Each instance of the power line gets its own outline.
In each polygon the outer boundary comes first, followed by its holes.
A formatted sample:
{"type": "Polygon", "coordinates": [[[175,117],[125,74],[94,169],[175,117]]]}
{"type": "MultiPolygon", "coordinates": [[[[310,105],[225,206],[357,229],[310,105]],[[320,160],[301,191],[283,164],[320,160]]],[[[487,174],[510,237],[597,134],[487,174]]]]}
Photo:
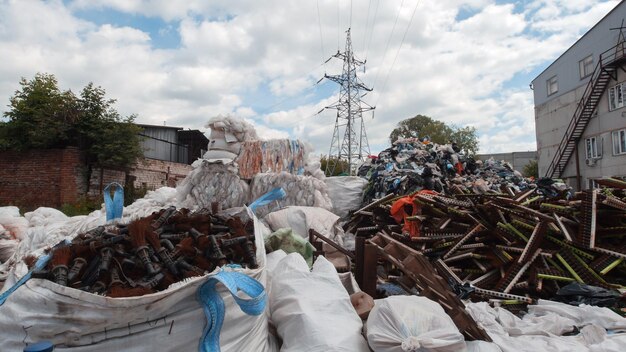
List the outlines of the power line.
{"type": "Polygon", "coordinates": [[[369,49],[370,48],[373,35],[376,24],[377,17],[379,5],[380,5],[380,0],[377,0],[377,2],[374,13],[373,21],[371,26],[370,37],[367,46],[365,50],[364,59],[366,62],[369,49]]]}
{"type": "Polygon", "coordinates": [[[337,0],[337,52],[339,52],[340,46],[340,1],[337,0]]]}
{"type": "Polygon", "coordinates": [[[377,102],[377,104],[380,99],[380,98],[386,87],[390,74],[392,71],[404,42],[409,29],[411,25],[416,12],[418,6],[421,2],[421,0],[417,0],[416,4],[413,11],[412,15],[403,35],[402,39],[395,56],[391,66],[388,72],[382,87],[378,96],[377,102]]]}
{"type": "MultiPolygon", "coordinates": [[[[319,30],[320,34],[321,48],[322,60],[323,62],[325,58],[324,51],[324,45],[322,32],[321,19],[319,5],[319,0],[317,0],[317,4],[318,20],[319,30]]],[[[325,66],[325,62],[324,61],[324,66],[325,66]]]]}
{"type": "MultiPolygon", "coordinates": [[[[388,50],[391,39],[395,30],[400,13],[403,6],[404,0],[402,0],[402,1],[398,10],[391,33],[388,39],[381,64],[381,67],[384,63],[384,61],[386,57],[386,54],[388,50]]],[[[374,83],[372,85],[372,89],[374,88],[381,70],[378,70],[374,80],[374,83]]]]}
{"type": "Polygon", "coordinates": [[[367,12],[365,28],[364,32],[363,47],[363,51],[365,54],[366,42],[368,29],[369,21],[370,10],[371,6],[371,1],[373,0],[370,0],[369,3],[367,12]]]}

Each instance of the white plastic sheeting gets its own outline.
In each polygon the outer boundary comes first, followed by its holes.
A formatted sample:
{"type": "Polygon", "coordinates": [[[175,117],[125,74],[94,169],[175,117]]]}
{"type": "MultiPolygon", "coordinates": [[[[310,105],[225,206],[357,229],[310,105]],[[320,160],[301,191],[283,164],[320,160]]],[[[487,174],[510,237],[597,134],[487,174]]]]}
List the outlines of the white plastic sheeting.
{"type": "Polygon", "coordinates": [[[232,160],[239,155],[241,147],[241,142],[259,139],[253,126],[242,119],[232,116],[222,116],[220,115],[209,120],[206,126],[211,129],[209,140],[208,150],[202,158],[206,159],[227,158],[232,160]]]}
{"type": "MultiPolygon", "coordinates": [[[[123,298],[113,298],[101,296],[62,286],[48,280],[32,279],[10,296],[4,305],[0,307],[0,339],[3,351],[21,351],[26,344],[42,340],[51,340],[55,345],[55,351],[197,351],[206,321],[202,305],[195,298],[197,288],[207,279],[206,275],[171,285],[167,290],[139,297],[123,298]]],[[[220,336],[221,351],[270,351],[268,328],[269,310],[258,316],[249,316],[242,312],[230,294],[220,285],[226,313],[220,336]]],[[[266,276],[264,268],[266,260],[262,235],[255,230],[255,239],[259,269],[227,269],[241,271],[266,286],[266,276]]],[[[20,263],[21,271],[26,271],[25,263],[20,263]]],[[[255,226],[258,221],[255,217],[255,226]]]]}
{"type": "Polygon", "coordinates": [[[161,209],[171,206],[178,206],[177,191],[175,188],[167,187],[162,187],[152,191],[148,191],[144,197],[137,200],[128,206],[124,208],[121,221],[123,223],[127,223],[133,220],[148,216],[161,209]]]}
{"type": "Polygon", "coordinates": [[[363,197],[363,191],[369,182],[362,178],[355,176],[338,176],[336,177],[329,177],[325,178],[325,182],[328,188],[328,193],[333,205],[333,212],[342,218],[348,215],[349,211],[360,209],[363,197]]]}
{"type": "Polygon", "coordinates": [[[28,227],[28,220],[20,215],[19,208],[12,206],[8,206],[4,207],[0,207],[0,226],[2,226],[2,230],[0,234],[3,234],[7,238],[20,240],[24,235],[28,227]]]}
{"type": "Polygon", "coordinates": [[[291,228],[293,232],[306,239],[309,239],[309,230],[312,229],[325,236],[341,244],[343,241],[343,230],[338,224],[339,217],[327,210],[322,208],[299,206],[291,206],[268,214],[262,219],[272,231],[276,231],[282,228],[291,228]]]}
{"type": "Polygon", "coordinates": [[[375,352],[414,352],[421,351],[444,352],[459,352],[467,350],[463,335],[459,331],[452,320],[439,304],[427,298],[418,296],[392,296],[387,298],[375,301],[375,306],[370,313],[367,322],[367,337],[369,345],[375,352]]]}
{"type": "MultiPolygon", "coordinates": [[[[521,319],[505,309],[501,308],[493,308],[484,302],[467,304],[466,308],[479,325],[484,328],[497,346],[504,352],[526,352],[549,351],[566,352],[573,351],[614,352],[623,351],[626,344],[626,333],[618,333],[626,330],[626,319],[606,308],[584,305],[577,307],[550,301],[540,300],[537,305],[529,306],[528,313],[521,319]],[[582,333],[572,336],[562,336],[563,333],[574,331],[574,327],[578,327],[582,333]],[[611,334],[607,334],[607,330],[611,330],[611,334]]],[[[480,347],[473,350],[486,352],[492,350],[480,347]]]]}
{"type": "Polygon", "coordinates": [[[362,322],[352,305],[349,296],[338,277],[335,268],[323,257],[318,257],[310,271],[303,257],[295,252],[284,257],[276,266],[272,275],[270,302],[271,319],[283,341],[281,352],[305,352],[348,351],[354,352],[369,351],[366,341],[361,334],[362,322]]]}
{"type": "Polygon", "coordinates": [[[14,253],[20,240],[26,233],[28,225],[28,220],[21,216],[18,208],[14,206],[7,206],[3,207],[0,207],[0,264],[6,262],[14,253]]]}
{"type": "Polygon", "coordinates": [[[181,182],[177,188],[177,199],[181,205],[190,209],[207,208],[211,208],[211,203],[216,202],[220,204],[223,209],[236,207],[240,207],[249,202],[249,187],[247,183],[239,178],[238,171],[236,163],[228,162],[221,160],[200,160],[194,164],[194,168],[188,176],[181,182]]]}
{"type": "Polygon", "coordinates": [[[256,199],[273,189],[277,187],[282,187],[288,195],[283,199],[257,209],[255,213],[261,217],[273,210],[291,205],[319,207],[328,210],[332,210],[332,203],[329,197],[326,184],[321,180],[311,176],[304,176],[294,175],[284,172],[278,173],[265,173],[256,175],[253,179],[251,185],[251,200],[256,199]]]}

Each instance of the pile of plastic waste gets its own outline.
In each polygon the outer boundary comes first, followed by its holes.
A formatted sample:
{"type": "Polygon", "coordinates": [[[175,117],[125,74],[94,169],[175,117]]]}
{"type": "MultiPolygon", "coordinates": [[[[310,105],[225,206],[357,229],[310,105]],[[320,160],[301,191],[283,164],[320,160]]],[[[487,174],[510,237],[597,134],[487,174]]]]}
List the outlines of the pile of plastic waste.
{"type": "Polygon", "coordinates": [[[397,140],[391,147],[383,151],[376,157],[370,159],[359,168],[358,175],[367,179],[369,184],[364,193],[364,200],[366,204],[373,199],[381,198],[388,194],[405,195],[424,189],[448,193],[451,185],[460,184],[473,188],[476,193],[484,193],[490,190],[496,190],[505,185],[511,185],[518,191],[527,188],[528,182],[509,163],[490,159],[486,161],[476,160],[462,152],[456,144],[439,145],[431,142],[427,139],[410,138],[397,140]]]}

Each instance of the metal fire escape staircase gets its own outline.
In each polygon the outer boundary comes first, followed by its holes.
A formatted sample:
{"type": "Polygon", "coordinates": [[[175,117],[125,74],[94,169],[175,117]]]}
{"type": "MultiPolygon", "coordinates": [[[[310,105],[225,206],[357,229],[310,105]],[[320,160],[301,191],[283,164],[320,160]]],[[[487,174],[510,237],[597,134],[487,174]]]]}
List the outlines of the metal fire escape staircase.
{"type": "Polygon", "coordinates": [[[617,81],[617,70],[621,63],[626,60],[625,42],[620,42],[619,44],[601,54],[598,62],[591,76],[564,135],[557,149],[553,159],[546,173],[546,177],[555,178],[560,178],[567,165],[575,151],[577,145],[596,109],[609,83],[612,79],[617,81]]]}

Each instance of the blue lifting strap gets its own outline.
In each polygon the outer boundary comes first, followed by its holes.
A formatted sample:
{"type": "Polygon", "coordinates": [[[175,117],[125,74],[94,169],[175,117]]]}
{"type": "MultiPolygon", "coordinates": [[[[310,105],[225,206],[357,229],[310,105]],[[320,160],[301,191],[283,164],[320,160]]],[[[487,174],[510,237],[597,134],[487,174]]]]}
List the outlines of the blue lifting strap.
{"type": "Polygon", "coordinates": [[[259,315],[263,313],[265,309],[267,301],[267,297],[263,285],[254,279],[246,275],[239,272],[231,272],[221,271],[213,276],[200,286],[197,292],[197,298],[202,304],[207,319],[207,323],[200,341],[199,352],[220,352],[220,347],[219,336],[224,321],[225,311],[224,303],[221,296],[217,291],[216,285],[221,282],[230,293],[241,310],[248,315],[259,315]],[[241,298],[236,294],[241,291],[250,297],[250,299],[241,298]]]}
{"type": "Polygon", "coordinates": [[[106,214],[106,220],[107,222],[111,220],[120,218],[122,217],[124,200],[124,193],[123,186],[116,182],[112,182],[104,188],[104,199],[106,214]],[[114,194],[113,199],[111,199],[110,188],[113,184],[115,186],[115,190],[114,194]]]}

